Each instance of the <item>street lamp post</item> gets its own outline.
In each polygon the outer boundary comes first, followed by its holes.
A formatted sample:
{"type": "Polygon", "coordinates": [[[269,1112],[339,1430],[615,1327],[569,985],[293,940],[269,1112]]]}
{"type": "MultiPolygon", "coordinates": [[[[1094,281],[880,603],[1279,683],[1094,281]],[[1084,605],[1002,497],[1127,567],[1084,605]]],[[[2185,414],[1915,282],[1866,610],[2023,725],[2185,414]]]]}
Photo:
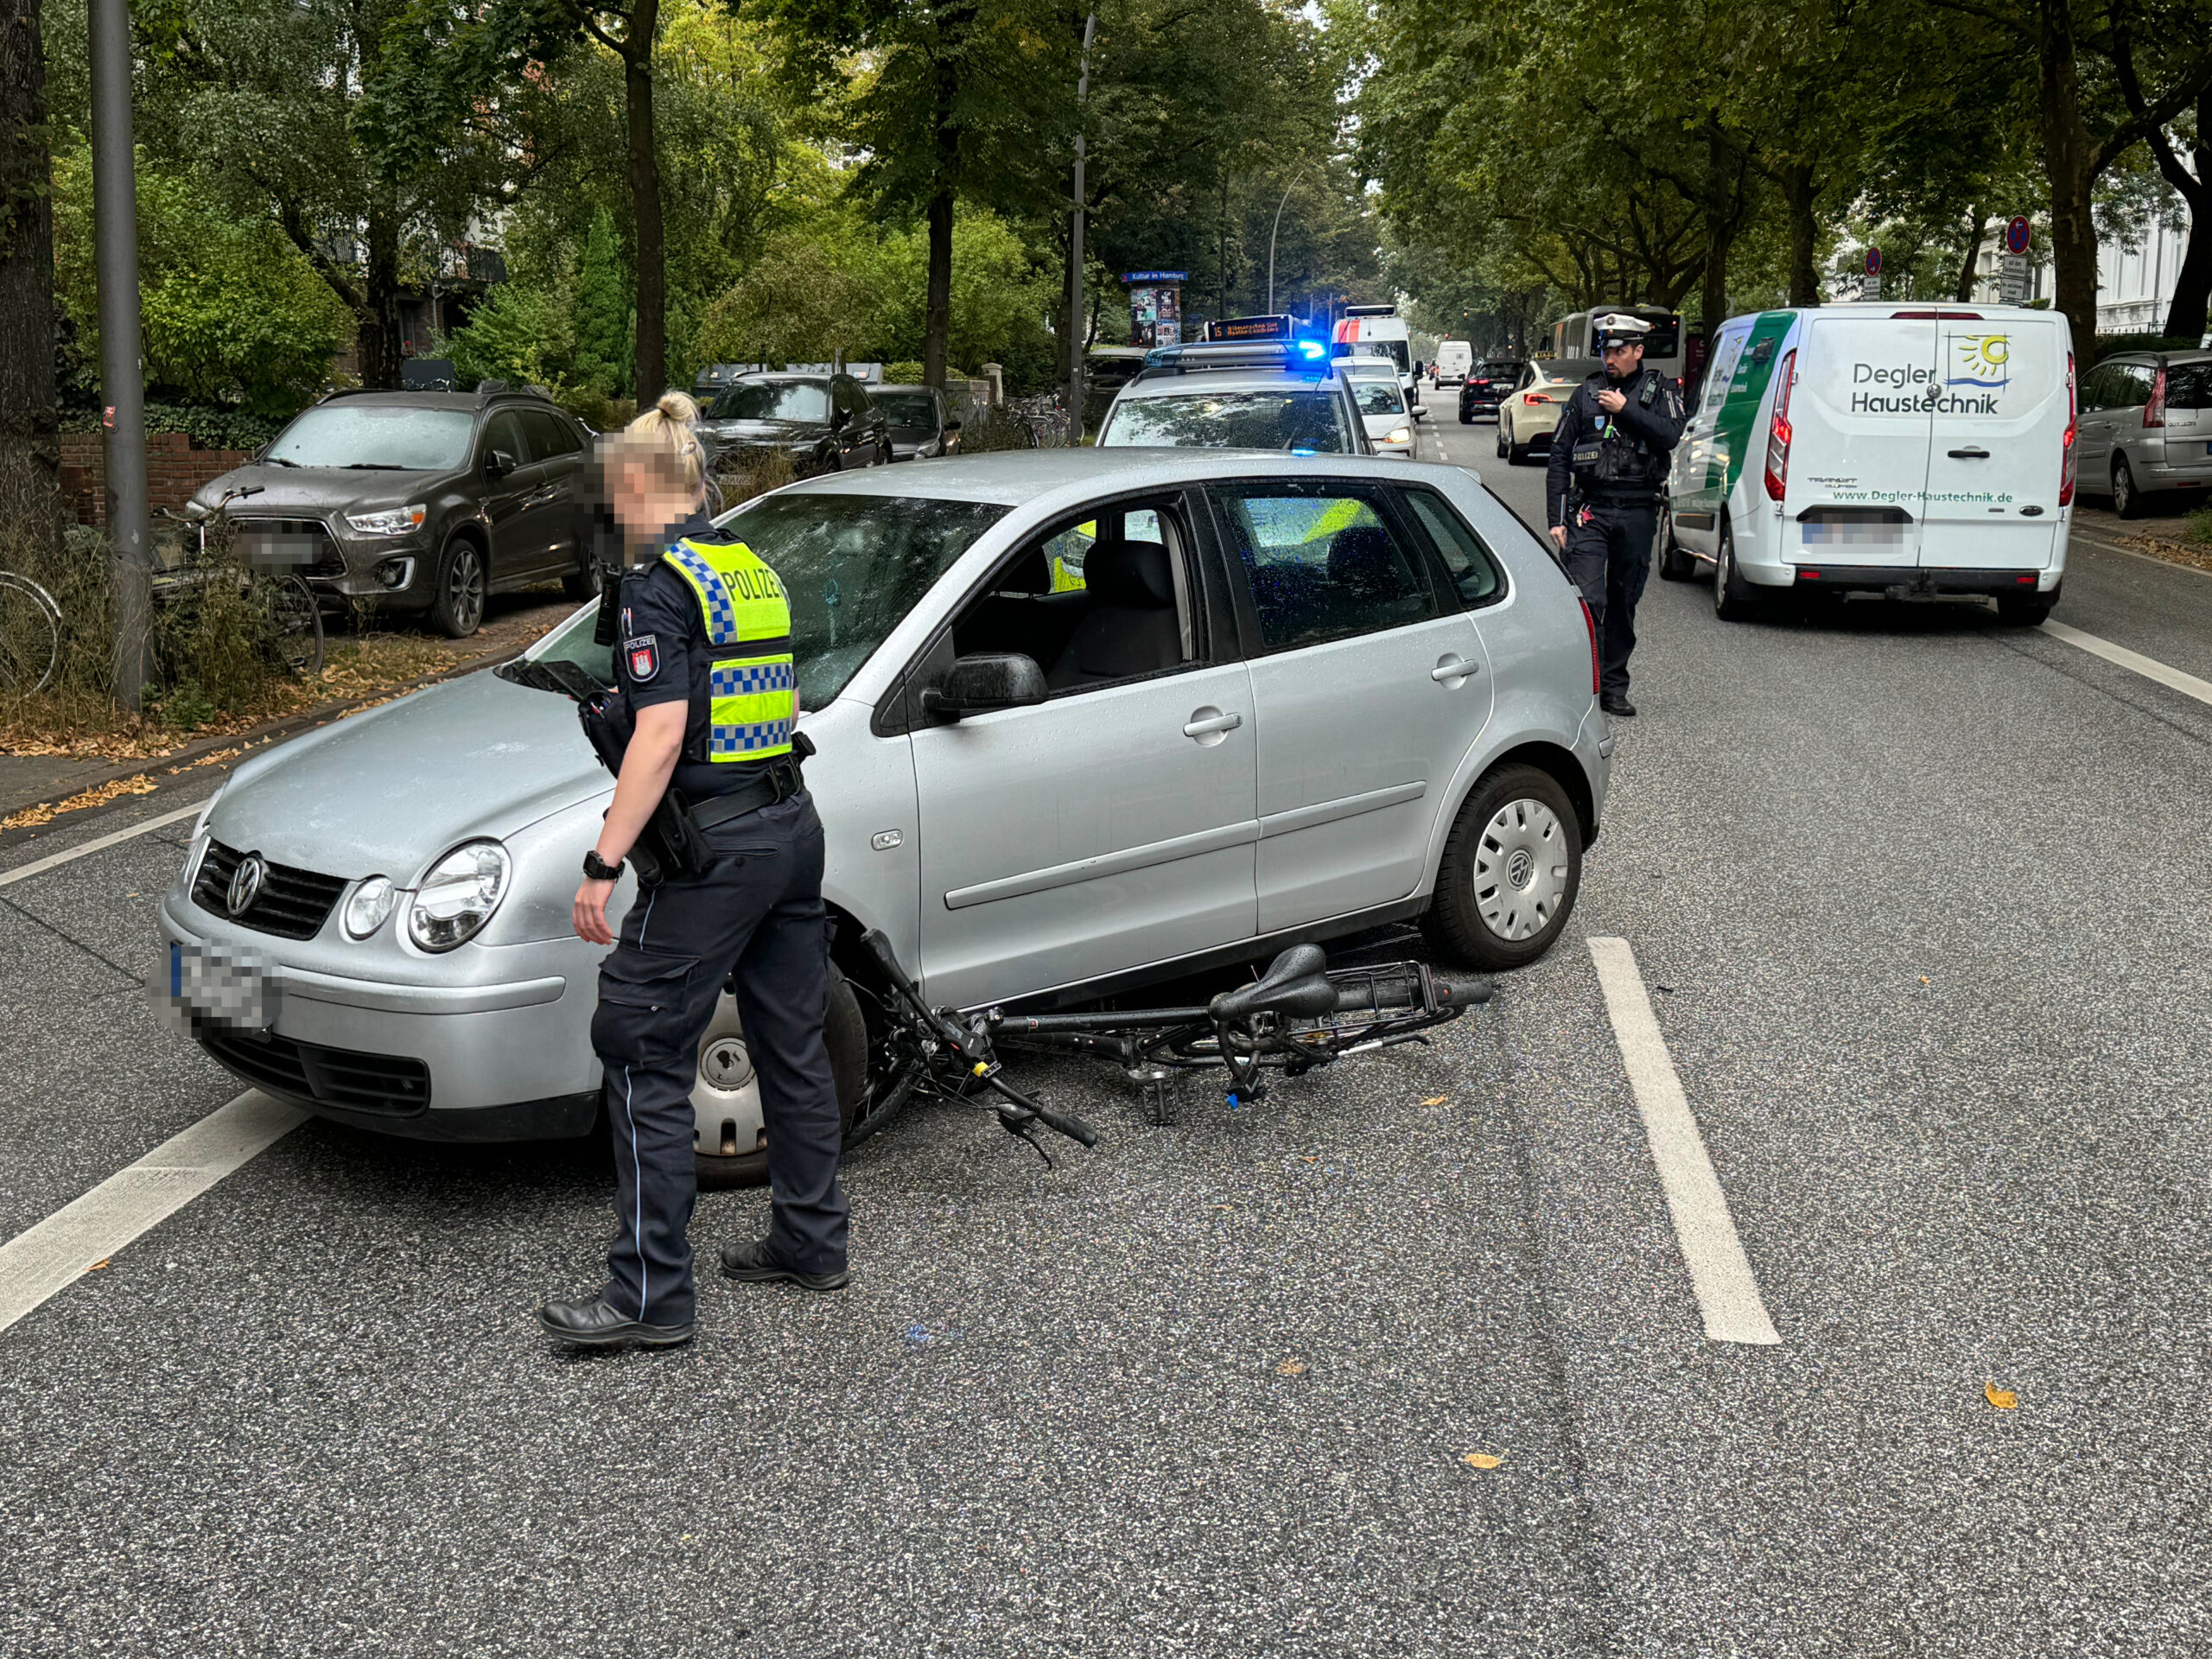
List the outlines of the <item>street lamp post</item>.
{"type": "Polygon", "coordinates": [[[145,674],[150,600],[150,561],[131,102],[131,61],[128,0],[88,0],[95,216],[95,249],[100,329],[106,524],[113,547],[114,694],[121,708],[139,710],[145,674]]]}
{"type": "Polygon", "coordinates": [[[1074,189],[1071,244],[1071,297],[1069,337],[1070,361],[1069,388],[1069,446],[1079,447],[1083,433],[1084,377],[1084,238],[1085,210],[1085,143],[1081,116],[1087,99],[1089,59],[1095,32],[1096,13],[1095,4],[1087,16],[1084,33],[1077,92],[1077,128],[1075,138],[1074,189]]]}
{"type": "Polygon", "coordinates": [[[1310,161],[1301,162],[1286,187],[1271,228],[1268,264],[1267,315],[1274,315],[1276,236],[1279,232],[1281,219],[1289,195],[1299,180],[1312,164],[1310,161]]]}

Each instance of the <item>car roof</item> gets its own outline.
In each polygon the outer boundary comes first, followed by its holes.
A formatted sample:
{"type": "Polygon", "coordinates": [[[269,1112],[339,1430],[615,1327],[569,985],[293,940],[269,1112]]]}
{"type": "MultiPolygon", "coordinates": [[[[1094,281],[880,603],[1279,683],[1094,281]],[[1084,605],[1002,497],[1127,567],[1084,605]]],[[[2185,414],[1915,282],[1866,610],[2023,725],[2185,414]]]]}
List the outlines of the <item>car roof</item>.
{"type": "Polygon", "coordinates": [[[489,393],[429,391],[392,390],[389,391],[348,391],[327,396],[313,408],[341,403],[346,405],[392,406],[449,410],[474,413],[496,402],[507,399],[547,408],[558,407],[543,397],[518,391],[489,393]]]}
{"type": "Polygon", "coordinates": [[[1124,400],[1229,391],[1295,389],[1324,390],[1340,382],[1341,377],[1332,369],[1323,372],[1317,359],[1314,368],[1296,372],[1249,367],[1188,370],[1181,372],[1152,370],[1128,383],[1118,396],[1124,400]]]}
{"type": "Polygon", "coordinates": [[[1400,480],[1408,476],[1408,462],[1400,458],[1349,454],[1292,456],[1281,451],[1131,446],[989,452],[930,461],[925,467],[868,468],[830,474],[786,486],[783,493],[931,499],[994,503],[1014,508],[1064,493],[1085,496],[1112,490],[1173,486],[1224,476],[1298,477],[1355,475],[1400,480]]]}

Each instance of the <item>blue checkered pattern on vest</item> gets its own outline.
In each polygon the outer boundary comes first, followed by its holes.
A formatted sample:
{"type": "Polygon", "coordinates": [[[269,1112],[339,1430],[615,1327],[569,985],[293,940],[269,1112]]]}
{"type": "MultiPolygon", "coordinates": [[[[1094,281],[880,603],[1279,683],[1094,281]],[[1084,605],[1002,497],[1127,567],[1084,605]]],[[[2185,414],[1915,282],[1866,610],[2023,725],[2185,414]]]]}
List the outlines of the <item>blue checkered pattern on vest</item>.
{"type": "Polygon", "coordinates": [[[737,623],[727,588],[715,569],[688,545],[679,542],[670,546],[668,553],[696,579],[705,597],[707,625],[711,644],[721,646],[736,643],[738,636],[737,623]]]}
{"type": "Polygon", "coordinates": [[[713,724],[709,725],[708,747],[710,757],[718,754],[738,754],[788,746],[794,725],[789,719],[753,724],[735,725],[713,724]]]}
{"type": "Polygon", "coordinates": [[[791,690],[794,683],[794,666],[789,660],[743,667],[714,667],[710,672],[710,696],[715,698],[791,690]]]}

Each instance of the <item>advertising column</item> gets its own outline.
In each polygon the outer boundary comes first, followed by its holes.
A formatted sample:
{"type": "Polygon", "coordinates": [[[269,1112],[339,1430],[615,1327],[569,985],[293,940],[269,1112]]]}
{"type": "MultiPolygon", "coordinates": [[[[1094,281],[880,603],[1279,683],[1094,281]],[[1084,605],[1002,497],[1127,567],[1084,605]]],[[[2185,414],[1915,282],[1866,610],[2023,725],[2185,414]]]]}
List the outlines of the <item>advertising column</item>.
{"type": "Polygon", "coordinates": [[[1181,344],[1180,289],[1187,276],[1187,272],[1164,270],[1128,272],[1122,280],[1128,288],[1132,344],[1147,347],[1181,344]]]}

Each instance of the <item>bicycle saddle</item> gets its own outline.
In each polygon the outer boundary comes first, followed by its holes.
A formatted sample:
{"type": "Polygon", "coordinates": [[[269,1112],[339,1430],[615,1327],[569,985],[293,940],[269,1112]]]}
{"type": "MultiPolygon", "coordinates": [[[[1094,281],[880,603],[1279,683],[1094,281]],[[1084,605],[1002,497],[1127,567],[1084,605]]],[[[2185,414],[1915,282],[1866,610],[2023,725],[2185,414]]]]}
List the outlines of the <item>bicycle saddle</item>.
{"type": "Polygon", "coordinates": [[[1207,1010],[1211,1020],[1224,1023],[1245,1020],[1260,1012],[1293,1017],[1319,1017],[1336,1011],[1338,989],[1325,976],[1326,957],[1320,947],[1309,943],[1294,945],[1279,954],[1259,980],[1213,997],[1207,1010]]]}

